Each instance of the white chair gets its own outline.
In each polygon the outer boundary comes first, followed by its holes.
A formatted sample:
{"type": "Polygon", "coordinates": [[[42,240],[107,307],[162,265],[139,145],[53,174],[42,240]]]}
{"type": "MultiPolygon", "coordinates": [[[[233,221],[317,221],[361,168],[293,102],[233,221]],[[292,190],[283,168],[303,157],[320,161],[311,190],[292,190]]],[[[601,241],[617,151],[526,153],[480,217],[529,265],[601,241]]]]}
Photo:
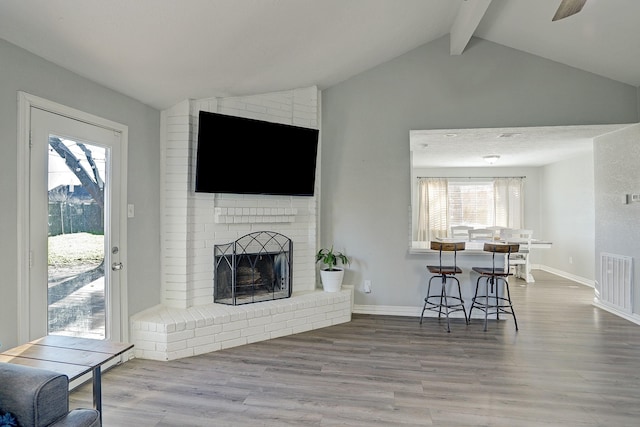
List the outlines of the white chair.
{"type": "Polygon", "coordinates": [[[477,229],[473,229],[468,231],[469,235],[469,241],[477,241],[494,242],[494,237],[495,231],[487,228],[479,228],[477,229]]]}
{"type": "Polygon", "coordinates": [[[525,280],[527,283],[531,283],[535,281],[531,273],[530,259],[529,258],[533,231],[526,229],[511,229],[505,231],[502,237],[506,243],[517,243],[520,245],[520,249],[518,253],[511,254],[509,260],[509,265],[514,269],[513,273],[515,277],[525,280]]]}
{"type": "Polygon", "coordinates": [[[467,241],[469,240],[469,236],[468,231],[473,229],[473,227],[469,226],[460,225],[458,226],[451,226],[451,233],[450,237],[453,239],[459,239],[462,241],[467,241]]]}
{"type": "Polygon", "coordinates": [[[502,228],[499,233],[499,239],[503,241],[506,239],[507,235],[509,235],[515,229],[511,228],[505,228],[507,227],[503,228],[502,228]]]}
{"type": "Polygon", "coordinates": [[[491,226],[486,228],[493,231],[494,233],[494,238],[495,240],[499,240],[502,238],[503,232],[506,230],[510,230],[506,227],[500,226],[491,226]]]}

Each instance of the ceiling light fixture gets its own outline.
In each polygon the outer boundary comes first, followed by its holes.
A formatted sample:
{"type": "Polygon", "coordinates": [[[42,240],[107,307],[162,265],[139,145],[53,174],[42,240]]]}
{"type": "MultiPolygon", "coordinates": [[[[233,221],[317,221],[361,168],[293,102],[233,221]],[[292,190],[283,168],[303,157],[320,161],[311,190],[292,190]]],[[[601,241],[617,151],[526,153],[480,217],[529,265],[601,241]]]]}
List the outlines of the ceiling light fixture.
{"type": "Polygon", "coordinates": [[[483,156],[484,161],[491,165],[497,162],[498,159],[499,161],[500,156],[498,155],[486,155],[488,156],[483,156]]]}

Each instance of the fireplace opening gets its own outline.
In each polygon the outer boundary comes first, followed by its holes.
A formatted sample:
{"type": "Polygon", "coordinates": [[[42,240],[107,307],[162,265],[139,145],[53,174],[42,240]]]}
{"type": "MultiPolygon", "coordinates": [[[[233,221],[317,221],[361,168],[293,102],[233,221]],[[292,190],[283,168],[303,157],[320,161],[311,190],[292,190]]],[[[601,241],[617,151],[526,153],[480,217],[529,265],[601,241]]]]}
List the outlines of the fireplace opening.
{"type": "Polygon", "coordinates": [[[292,276],[292,241],[282,234],[266,231],[261,231],[248,234],[231,243],[214,245],[214,302],[231,305],[238,305],[285,298],[290,297],[292,292],[291,280],[292,276]]]}

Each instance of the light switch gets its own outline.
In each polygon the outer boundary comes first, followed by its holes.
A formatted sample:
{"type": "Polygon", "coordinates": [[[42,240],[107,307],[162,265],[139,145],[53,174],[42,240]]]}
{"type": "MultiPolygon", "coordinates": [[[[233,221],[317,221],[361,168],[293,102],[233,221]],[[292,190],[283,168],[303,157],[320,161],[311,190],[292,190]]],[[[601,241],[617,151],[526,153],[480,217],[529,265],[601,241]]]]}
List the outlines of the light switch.
{"type": "Polygon", "coordinates": [[[128,218],[134,218],[135,214],[134,209],[134,204],[128,204],[127,207],[127,214],[128,218]]]}

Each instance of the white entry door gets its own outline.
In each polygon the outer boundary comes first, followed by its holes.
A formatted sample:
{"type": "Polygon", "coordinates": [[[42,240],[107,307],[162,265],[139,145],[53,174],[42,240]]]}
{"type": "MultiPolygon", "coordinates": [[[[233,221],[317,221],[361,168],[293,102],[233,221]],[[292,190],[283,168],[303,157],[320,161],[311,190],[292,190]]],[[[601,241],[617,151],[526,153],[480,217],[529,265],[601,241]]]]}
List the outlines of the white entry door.
{"type": "Polygon", "coordinates": [[[29,107],[30,135],[28,191],[28,292],[24,292],[28,314],[24,313],[29,340],[50,334],[67,335],[121,341],[123,328],[122,314],[125,310],[122,285],[125,253],[121,245],[126,243],[123,223],[121,192],[125,184],[122,161],[122,132],[32,105],[29,107]]]}

